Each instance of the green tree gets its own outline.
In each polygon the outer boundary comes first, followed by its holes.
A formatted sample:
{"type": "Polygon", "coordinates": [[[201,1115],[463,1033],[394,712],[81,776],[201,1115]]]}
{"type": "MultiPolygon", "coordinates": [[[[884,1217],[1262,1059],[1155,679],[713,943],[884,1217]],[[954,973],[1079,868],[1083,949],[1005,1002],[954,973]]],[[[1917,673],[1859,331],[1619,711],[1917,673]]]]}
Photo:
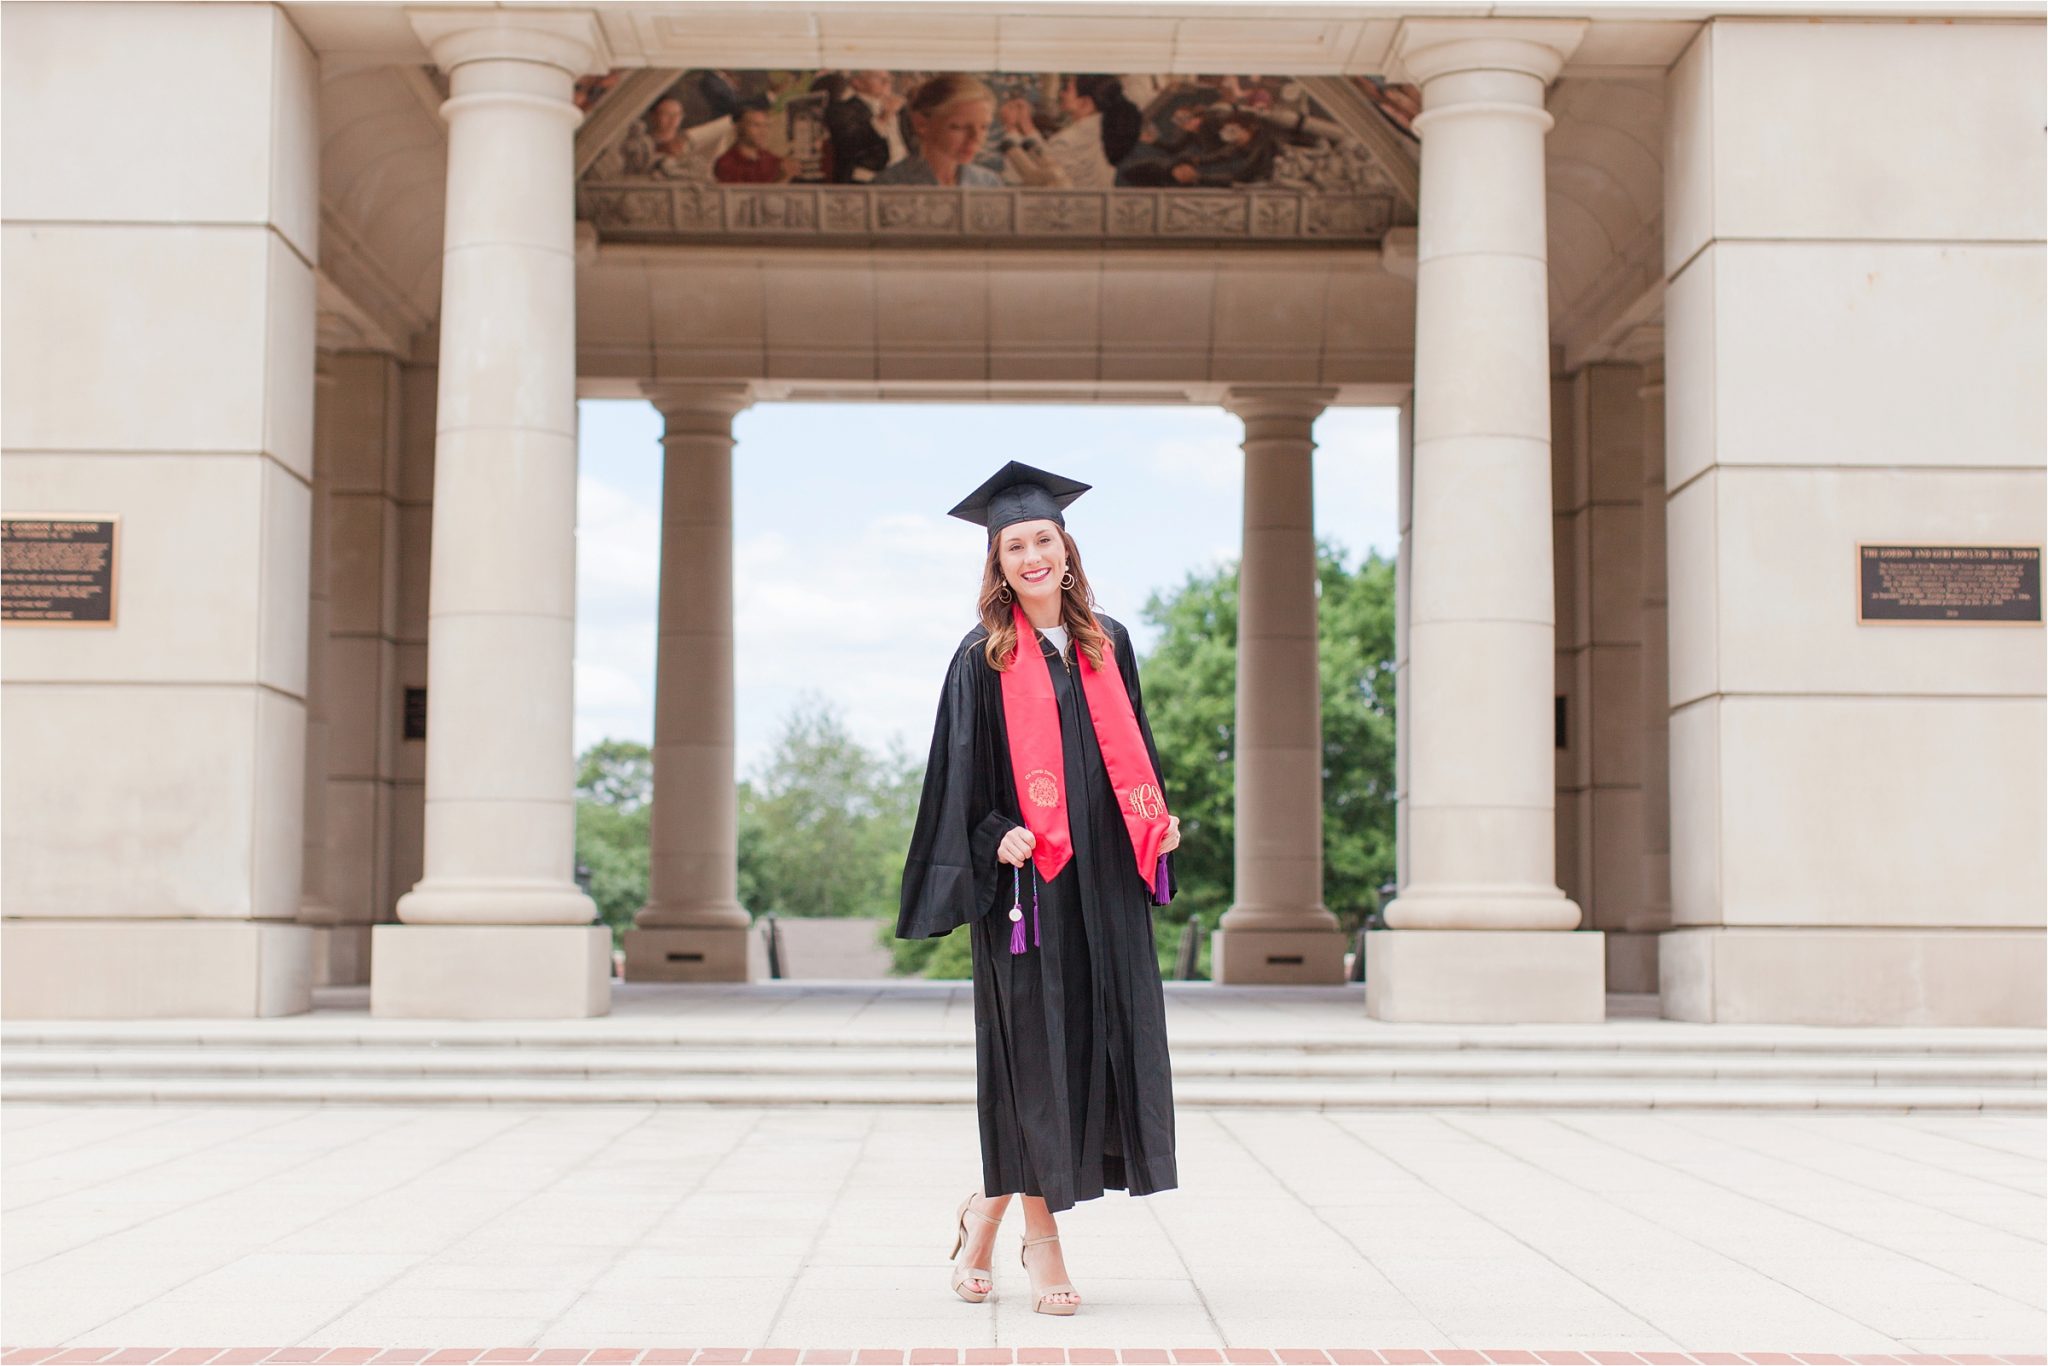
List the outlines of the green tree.
{"type": "Polygon", "coordinates": [[[652,808],[652,753],[648,746],[636,742],[606,739],[586,750],[578,759],[576,815],[576,862],[589,871],[590,894],[597,903],[600,919],[612,929],[615,947],[647,897],[650,823],[652,808]]]}
{"type": "MultiPolygon", "coordinates": [[[[1171,947],[1190,914],[1202,915],[1202,971],[1206,973],[1207,939],[1234,894],[1234,771],[1238,569],[1234,563],[1204,574],[1192,574],[1178,588],[1153,595],[1143,614],[1162,633],[1144,665],[1144,698],[1175,810],[1181,819],[1183,845],[1175,860],[1180,891],[1172,904],[1156,911],[1163,971],[1171,970],[1171,947]]],[[[1350,933],[1377,902],[1377,887],[1394,875],[1394,718],[1393,563],[1372,552],[1353,570],[1339,547],[1318,543],[1317,576],[1323,759],[1325,901],[1350,933]]]]}
{"type": "Polygon", "coordinates": [[[770,757],[755,777],[739,786],[739,898],[751,911],[797,916],[888,916],[893,925],[903,858],[915,812],[920,776],[898,745],[879,755],[853,740],[834,708],[809,696],[792,711],[770,757]]]}

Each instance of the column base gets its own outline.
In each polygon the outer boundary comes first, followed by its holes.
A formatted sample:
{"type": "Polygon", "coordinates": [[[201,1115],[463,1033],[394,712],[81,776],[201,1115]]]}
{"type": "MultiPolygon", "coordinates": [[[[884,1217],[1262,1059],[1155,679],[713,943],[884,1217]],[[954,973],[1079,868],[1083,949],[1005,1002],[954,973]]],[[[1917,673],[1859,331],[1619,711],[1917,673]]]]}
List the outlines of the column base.
{"type": "Polygon", "coordinates": [[[2048,1021],[2048,972],[2044,972],[2044,933],[2041,929],[1692,927],[1664,932],[1659,947],[1661,1011],[1667,1019],[1722,1023],[2043,1027],[2048,1021]]]}
{"type": "Polygon", "coordinates": [[[1384,930],[1366,934],[1366,1015],[1380,1020],[1446,1023],[1594,1023],[1605,1020],[1604,935],[1597,931],[1510,930],[1384,930]]]}
{"type": "Polygon", "coordinates": [[[1653,994],[1659,991],[1658,956],[1659,931],[1611,931],[1605,931],[1606,973],[1606,990],[1615,993],[1653,994]]]}
{"type": "Polygon", "coordinates": [[[371,981],[371,924],[313,924],[312,981],[315,986],[365,985],[371,981]]]}
{"type": "Polygon", "coordinates": [[[625,960],[624,977],[626,981],[709,982],[745,982],[766,977],[765,948],[758,947],[760,936],[749,926],[628,928],[623,934],[625,960]]]}
{"type": "Polygon", "coordinates": [[[1400,930],[1573,931],[1582,923],[1582,909],[1553,885],[1501,883],[1465,886],[1414,884],[1402,889],[1384,910],[1387,927],[1400,930]]]}
{"type": "Polygon", "coordinates": [[[468,881],[467,879],[424,880],[398,899],[396,911],[399,921],[411,925],[496,927],[501,926],[554,926],[583,928],[597,920],[596,904],[573,883],[468,881]]]}
{"type": "Polygon", "coordinates": [[[0,923],[0,1015],[20,1019],[253,1018],[304,1013],[311,1008],[313,933],[308,926],[283,921],[111,920],[8,920],[0,923]]]}
{"type": "Polygon", "coordinates": [[[610,1013],[611,934],[605,925],[428,925],[380,924],[372,927],[371,1013],[374,1017],[496,1020],[586,1018],[610,1013]]]}
{"type": "Polygon", "coordinates": [[[1211,938],[1211,979],[1218,984],[1280,985],[1342,985],[1346,980],[1344,957],[1348,942],[1342,933],[1333,929],[1281,930],[1251,929],[1216,929],[1211,938]]]}

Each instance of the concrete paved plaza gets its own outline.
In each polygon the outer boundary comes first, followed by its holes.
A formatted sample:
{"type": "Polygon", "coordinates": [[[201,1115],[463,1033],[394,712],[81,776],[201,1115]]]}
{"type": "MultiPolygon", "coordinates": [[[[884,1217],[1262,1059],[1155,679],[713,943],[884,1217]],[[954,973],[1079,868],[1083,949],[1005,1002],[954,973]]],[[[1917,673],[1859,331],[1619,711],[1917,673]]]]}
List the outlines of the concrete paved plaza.
{"type": "Polygon", "coordinates": [[[1182,1189],[1135,1201],[1117,1192],[1064,1216],[1069,1270],[1086,1303],[1068,1320],[1030,1313],[1015,1208],[997,1239],[995,1299],[978,1307],[954,1299],[944,1285],[949,1214],[977,1177],[971,1106],[131,1106],[15,1103],[5,1106],[5,1342],[25,1346],[791,1347],[1493,1348],[1838,1353],[2039,1353],[2044,1340],[2043,1123],[2038,1115],[1192,1110],[1179,1114],[1182,1189]]]}

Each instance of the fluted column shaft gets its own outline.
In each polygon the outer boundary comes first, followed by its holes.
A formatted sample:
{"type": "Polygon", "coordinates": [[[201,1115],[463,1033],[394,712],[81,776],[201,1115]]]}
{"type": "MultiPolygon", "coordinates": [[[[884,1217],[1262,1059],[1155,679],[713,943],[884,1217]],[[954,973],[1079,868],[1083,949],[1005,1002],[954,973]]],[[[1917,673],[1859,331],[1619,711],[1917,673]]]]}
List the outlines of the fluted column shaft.
{"type": "Polygon", "coordinates": [[[450,81],[452,95],[441,108],[449,127],[430,590],[424,877],[398,904],[399,919],[412,923],[583,924],[594,919],[594,905],[572,882],[574,838],[572,704],[576,497],[575,272],[573,253],[573,79],[596,64],[600,39],[588,13],[478,9],[414,11],[409,16],[450,81]]]}
{"type": "Polygon", "coordinates": [[[1413,578],[1408,610],[1408,876],[1386,915],[1389,927],[1410,929],[1570,929],[1580,911],[1555,885],[1553,715],[1554,629],[1544,155],[1544,90],[1584,25],[1549,21],[1445,20],[1404,23],[1398,61],[1423,90],[1420,222],[1418,228],[1412,511],[1413,578]]]}
{"type": "Polygon", "coordinates": [[[639,927],[747,927],[750,918],[737,899],[737,877],[732,480],[733,418],[751,402],[744,386],[660,385],[647,390],[665,420],[649,903],[634,918],[639,927]]]}
{"type": "Polygon", "coordinates": [[[1230,392],[1225,405],[1244,421],[1244,520],[1239,592],[1235,748],[1235,898],[1219,925],[1224,930],[1318,930],[1335,928],[1335,918],[1323,904],[1320,698],[1312,480],[1313,423],[1333,394],[1322,389],[1230,392]]]}

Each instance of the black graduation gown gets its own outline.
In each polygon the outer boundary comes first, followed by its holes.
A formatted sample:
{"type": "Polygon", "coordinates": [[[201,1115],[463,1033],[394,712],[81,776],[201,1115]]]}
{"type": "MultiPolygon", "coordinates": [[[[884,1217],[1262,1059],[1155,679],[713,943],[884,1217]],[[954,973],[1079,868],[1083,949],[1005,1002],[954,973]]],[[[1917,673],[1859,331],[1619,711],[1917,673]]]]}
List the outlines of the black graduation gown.
{"type": "MultiPolygon", "coordinates": [[[[1041,1195],[1052,1212],[1118,1188],[1139,1196],[1176,1187],[1175,1114],[1150,892],[1141,876],[1072,663],[1034,632],[1049,669],[1059,712],[1073,857],[1054,879],[1038,882],[1038,936],[1032,943],[1032,866],[1020,870],[1027,950],[1011,955],[1012,868],[994,857],[1003,834],[1022,824],[1009,762],[999,673],[987,663],[979,625],[960,643],[947,674],[904,874],[897,937],[932,937],[965,925],[972,938],[978,1105],[984,1193],[1041,1195]]],[[[1156,772],[1159,758],[1143,707],[1134,651],[1123,625],[1100,613],[1156,772]]]]}

